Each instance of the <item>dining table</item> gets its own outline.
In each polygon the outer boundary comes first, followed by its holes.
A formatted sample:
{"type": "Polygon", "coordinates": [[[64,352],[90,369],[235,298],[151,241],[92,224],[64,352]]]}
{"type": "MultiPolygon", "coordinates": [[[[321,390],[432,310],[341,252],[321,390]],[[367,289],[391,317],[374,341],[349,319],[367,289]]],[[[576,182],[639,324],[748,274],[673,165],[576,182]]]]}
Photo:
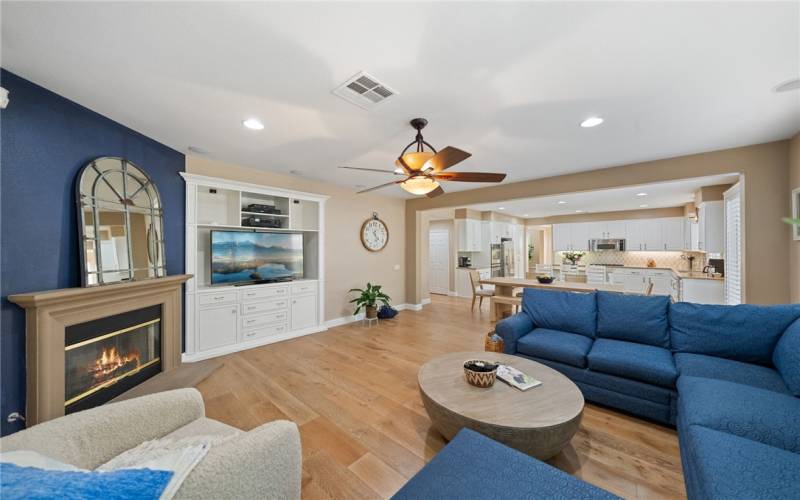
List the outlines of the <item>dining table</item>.
{"type": "Polygon", "coordinates": [[[577,292],[607,291],[616,292],[625,292],[623,284],[554,281],[550,283],[541,283],[535,279],[507,277],[493,277],[480,280],[481,285],[494,285],[495,293],[493,299],[497,296],[498,300],[491,300],[492,315],[494,320],[497,321],[511,314],[516,301],[514,290],[520,288],[535,288],[577,292]]]}

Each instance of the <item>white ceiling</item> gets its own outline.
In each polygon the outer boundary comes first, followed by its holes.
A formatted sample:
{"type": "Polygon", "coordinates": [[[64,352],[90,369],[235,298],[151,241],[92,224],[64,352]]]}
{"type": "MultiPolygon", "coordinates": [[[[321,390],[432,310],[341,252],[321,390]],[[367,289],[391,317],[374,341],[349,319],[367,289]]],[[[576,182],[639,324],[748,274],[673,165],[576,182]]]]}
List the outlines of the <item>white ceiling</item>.
{"type": "Polygon", "coordinates": [[[700,187],[734,183],[739,179],[737,174],[709,176],[674,181],[585,192],[568,193],[559,195],[524,199],[487,204],[478,204],[465,207],[481,211],[492,211],[520,217],[531,218],[559,215],[573,215],[577,213],[591,213],[681,206],[694,200],[694,194],[700,187]],[[643,192],[646,196],[638,196],[643,192]]]}
{"type": "MultiPolygon", "coordinates": [[[[391,179],[381,175],[338,170],[338,165],[391,169],[396,156],[413,135],[406,121],[418,115],[431,120],[424,137],[436,147],[454,145],[474,155],[453,170],[508,172],[508,182],[787,138],[800,129],[800,92],[773,93],[773,87],[800,74],[800,6],[799,2],[615,3],[234,3],[50,3],[2,1],[2,63],[5,68],[184,152],[191,145],[207,150],[212,157],[257,168],[287,172],[348,186],[377,184],[391,179]],[[367,70],[400,93],[372,111],[365,111],[331,94],[333,88],[360,70],[367,70]],[[265,122],[265,131],[243,130],[241,120],[255,116],[265,122]],[[577,124],[595,113],[607,121],[595,129],[582,129],[577,124]]],[[[475,188],[482,184],[448,183],[447,191],[475,188]]],[[[398,186],[380,191],[381,195],[404,196],[398,186]]]]}

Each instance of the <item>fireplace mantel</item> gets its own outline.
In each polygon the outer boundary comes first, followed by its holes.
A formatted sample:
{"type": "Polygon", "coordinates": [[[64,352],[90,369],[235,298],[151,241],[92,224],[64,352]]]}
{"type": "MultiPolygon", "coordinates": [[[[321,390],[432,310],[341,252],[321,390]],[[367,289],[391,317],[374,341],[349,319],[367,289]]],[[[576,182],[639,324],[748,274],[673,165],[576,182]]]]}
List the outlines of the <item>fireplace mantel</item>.
{"type": "Polygon", "coordinates": [[[27,389],[26,422],[28,426],[64,415],[65,390],[64,369],[64,339],[66,327],[154,305],[162,305],[161,355],[163,372],[181,365],[182,303],[182,286],[192,275],[173,275],[162,278],[92,287],[64,289],[11,295],[8,300],[26,309],[26,355],[27,389]]]}

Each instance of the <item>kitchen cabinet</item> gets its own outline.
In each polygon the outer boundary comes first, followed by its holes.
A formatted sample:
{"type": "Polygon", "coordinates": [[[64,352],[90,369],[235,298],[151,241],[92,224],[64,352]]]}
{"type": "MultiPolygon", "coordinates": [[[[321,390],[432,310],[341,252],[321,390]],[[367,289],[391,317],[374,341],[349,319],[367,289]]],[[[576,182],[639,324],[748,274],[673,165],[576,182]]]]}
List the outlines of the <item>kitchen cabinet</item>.
{"type": "Polygon", "coordinates": [[[687,225],[686,219],[679,217],[662,219],[662,230],[664,251],[679,251],[688,248],[688,245],[685,240],[685,229],[687,225]]]}
{"type": "Polygon", "coordinates": [[[698,204],[698,235],[697,250],[720,254],[724,253],[724,234],[725,230],[724,221],[724,201],[711,201],[698,204]]]}
{"type": "Polygon", "coordinates": [[[199,345],[200,350],[207,350],[233,344],[237,341],[238,306],[234,304],[228,306],[217,308],[201,308],[198,313],[199,345]]]}
{"type": "Polygon", "coordinates": [[[456,223],[457,241],[458,251],[471,252],[477,252],[482,250],[482,226],[481,221],[469,219],[456,219],[456,223]]]}
{"type": "Polygon", "coordinates": [[[644,220],[628,220],[625,225],[626,251],[637,251],[644,250],[645,241],[644,226],[644,220]]]}
{"type": "Polygon", "coordinates": [[[557,224],[553,225],[553,248],[557,251],[588,251],[589,247],[588,242],[590,238],[589,233],[589,223],[569,223],[567,224],[557,224]]]}
{"type": "Polygon", "coordinates": [[[708,279],[691,279],[685,278],[681,280],[681,287],[680,300],[684,302],[689,302],[703,304],[725,304],[724,280],[708,279]]]}
{"type": "Polygon", "coordinates": [[[586,223],[588,228],[588,239],[621,239],[625,238],[625,221],[600,221],[586,223]]]}

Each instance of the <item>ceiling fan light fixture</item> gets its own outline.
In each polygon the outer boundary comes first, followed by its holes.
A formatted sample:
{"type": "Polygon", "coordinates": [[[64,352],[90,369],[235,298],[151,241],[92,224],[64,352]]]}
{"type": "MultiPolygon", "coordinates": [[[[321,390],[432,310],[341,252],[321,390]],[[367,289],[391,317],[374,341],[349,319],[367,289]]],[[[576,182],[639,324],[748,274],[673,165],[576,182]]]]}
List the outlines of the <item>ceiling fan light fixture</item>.
{"type": "Polygon", "coordinates": [[[427,170],[433,166],[425,164],[427,161],[434,156],[434,153],[430,151],[420,151],[418,152],[412,152],[403,154],[402,157],[408,167],[414,171],[420,171],[427,170]]]}
{"type": "Polygon", "coordinates": [[[420,176],[412,177],[400,183],[401,188],[410,193],[416,195],[424,195],[438,188],[440,183],[428,177],[420,176]]]}

